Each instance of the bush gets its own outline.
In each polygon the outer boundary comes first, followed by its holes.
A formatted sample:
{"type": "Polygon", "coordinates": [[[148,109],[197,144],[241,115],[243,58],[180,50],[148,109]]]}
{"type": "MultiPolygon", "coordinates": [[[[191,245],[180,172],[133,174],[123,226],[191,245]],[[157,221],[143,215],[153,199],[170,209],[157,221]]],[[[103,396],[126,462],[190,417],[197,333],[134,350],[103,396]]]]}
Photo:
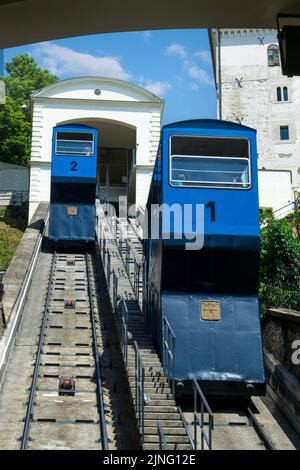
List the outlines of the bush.
{"type": "Polygon", "coordinates": [[[260,293],[265,307],[282,307],[296,309],[300,309],[300,243],[299,238],[295,237],[291,226],[287,220],[269,219],[268,226],[262,229],[261,240],[261,254],[260,293]]]}

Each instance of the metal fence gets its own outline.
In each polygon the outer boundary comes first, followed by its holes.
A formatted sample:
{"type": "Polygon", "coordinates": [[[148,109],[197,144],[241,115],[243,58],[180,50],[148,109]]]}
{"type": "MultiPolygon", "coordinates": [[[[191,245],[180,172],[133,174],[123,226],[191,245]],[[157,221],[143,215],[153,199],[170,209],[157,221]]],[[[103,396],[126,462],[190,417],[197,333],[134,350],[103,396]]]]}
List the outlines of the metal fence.
{"type": "Polygon", "coordinates": [[[300,206],[300,197],[293,202],[286,205],[272,212],[273,217],[278,218],[276,219],[281,219],[287,216],[287,215],[295,213],[299,208],[300,206]]]}
{"type": "Polygon", "coordinates": [[[3,205],[11,205],[20,206],[24,203],[28,201],[29,197],[29,192],[27,191],[17,191],[11,190],[13,191],[0,190],[0,204],[3,205]]]}

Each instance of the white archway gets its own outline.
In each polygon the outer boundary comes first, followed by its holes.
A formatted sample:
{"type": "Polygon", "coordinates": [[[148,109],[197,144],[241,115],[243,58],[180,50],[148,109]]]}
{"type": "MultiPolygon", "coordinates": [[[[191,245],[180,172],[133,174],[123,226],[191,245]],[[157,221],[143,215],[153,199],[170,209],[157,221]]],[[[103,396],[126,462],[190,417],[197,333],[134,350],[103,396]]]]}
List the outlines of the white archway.
{"type": "MultiPolygon", "coordinates": [[[[135,85],[119,80],[102,77],[80,77],[55,83],[32,95],[33,110],[30,194],[30,218],[40,201],[50,200],[51,157],[52,149],[52,128],[60,123],[79,123],[91,125],[98,128],[100,148],[105,149],[115,149],[115,156],[111,155],[111,160],[120,158],[120,164],[123,158],[119,149],[127,149],[130,153],[129,171],[123,175],[124,170],[119,171],[119,179],[121,183],[119,193],[124,194],[121,186],[127,184],[126,192],[130,194],[130,200],[140,205],[145,205],[151,180],[152,172],[160,137],[160,125],[164,104],[162,99],[135,85]]],[[[112,196],[114,200],[118,199],[116,189],[112,196]]]]}

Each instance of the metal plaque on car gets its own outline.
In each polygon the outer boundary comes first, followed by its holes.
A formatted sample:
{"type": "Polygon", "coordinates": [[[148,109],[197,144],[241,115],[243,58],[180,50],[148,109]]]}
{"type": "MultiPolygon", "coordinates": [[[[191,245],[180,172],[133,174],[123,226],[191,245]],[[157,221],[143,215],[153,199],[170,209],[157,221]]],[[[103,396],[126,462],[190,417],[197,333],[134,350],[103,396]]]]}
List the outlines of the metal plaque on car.
{"type": "Polygon", "coordinates": [[[68,207],[68,215],[71,216],[76,216],[77,214],[77,207],[76,207],[70,206],[72,207],[68,207]]]}
{"type": "Polygon", "coordinates": [[[208,300],[206,301],[202,301],[200,302],[201,306],[201,316],[202,320],[213,321],[217,321],[221,319],[221,314],[220,301],[212,301],[208,300]]]}

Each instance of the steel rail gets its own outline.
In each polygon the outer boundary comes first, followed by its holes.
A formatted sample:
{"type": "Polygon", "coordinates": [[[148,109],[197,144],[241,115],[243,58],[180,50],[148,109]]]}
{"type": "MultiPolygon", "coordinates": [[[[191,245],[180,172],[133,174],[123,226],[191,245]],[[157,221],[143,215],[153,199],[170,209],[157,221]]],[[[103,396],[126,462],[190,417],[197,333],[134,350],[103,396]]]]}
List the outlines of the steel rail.
{"type": "Polygon", "coordinates": [[[51,293],[55,262],[56,260],[56,253],[54,253],[52,259],[50,275],[48,286],[46,301],[43,314],[42,323],[39,339],[35,365],[34,370],[30,391],[29,401],[28,402],[23,431],[21,445],[21,450],[26,450],[27,444],[28,442],[30,426],[32,418],[32,412],[34,403],[34,399],[36,391],[40,361],[42,350],[44,333],[48,316],[49,304],[51,293]]]}
{"type": "Polygon", "coordinates": [[[104,396],[101,375],[101,368],[99,358],[98,346],[97,337],[95,317],[93,301],[88,260],[88,254],[86,254],[86,267],[87,285],[90,307],[90,314],[92,327],[93,341],[93,349],[94,353],[95,363],[97,382],[97,388],[98,408],[100,420],[101,440],[102,446],[102,450],[109,450],[109,442],[105,417],[104,396]]]}
{"type": "Polygon", "coordinates": [[[276,450],[276,447],[263,428],[259,422],[250,408],[251,407],[247,407],[246,409],[246,413],[250,422],[265,446],[267,450],[276,450]]]}

